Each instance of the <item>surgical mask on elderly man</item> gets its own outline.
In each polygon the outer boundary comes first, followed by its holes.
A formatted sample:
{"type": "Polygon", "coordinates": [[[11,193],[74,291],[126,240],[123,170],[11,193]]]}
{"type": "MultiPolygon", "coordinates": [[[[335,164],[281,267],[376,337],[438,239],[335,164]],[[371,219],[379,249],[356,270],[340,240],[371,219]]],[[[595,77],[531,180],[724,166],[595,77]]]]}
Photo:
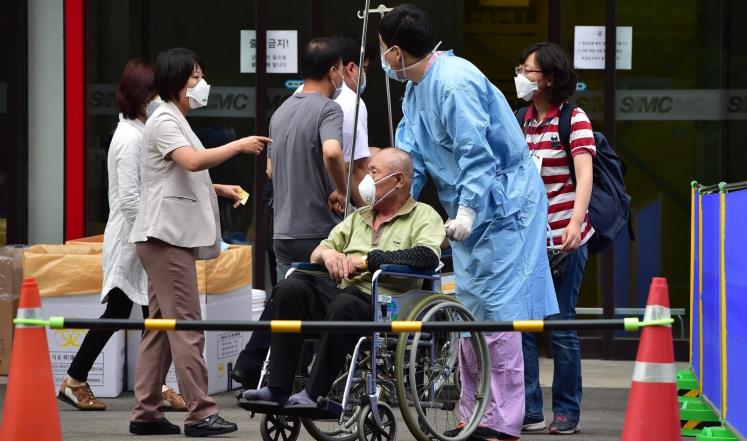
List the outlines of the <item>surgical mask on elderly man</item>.
{"type": "Polygon", "coordinates": [[[186,95],[189,99],[190,109],[195,109],[207,106],[208,102],[208,98],[211,86],[203,79],[200,80],[195,87],[187,89],[186,95]]]}
{"type": "Polygon", "coordinates": [[[397,187],[393,188],[379,199],[376,199],[376,185],[381,182],[391,177],[396,175],[396,173],[392,173],[376,181],[368,173],[361,181],[358,187],[359,193],[365,204],[372,207],[379,203],[391,194],[397,187]]]}

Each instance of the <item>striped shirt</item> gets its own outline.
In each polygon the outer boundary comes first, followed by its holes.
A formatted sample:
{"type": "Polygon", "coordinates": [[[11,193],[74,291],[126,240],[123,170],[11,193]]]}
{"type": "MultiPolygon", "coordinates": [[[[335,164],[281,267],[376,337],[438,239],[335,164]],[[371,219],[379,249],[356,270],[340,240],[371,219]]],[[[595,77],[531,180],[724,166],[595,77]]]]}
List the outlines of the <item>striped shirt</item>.
{"type": "MultiPolygon", "coordinates": [[[[569,159],[561,142],[558,127],[559,122],[560,110],[567,102],[550,110],[542,122],[536,121],[536,108],[531,105],[526,113],[523,127],[528,146],[533,155],[543,158],[540,174],[543,180],[549,204],[548,213],[548,220],[554,246],[562,246],[562,236],[571,219],[575,201],[575,192],[569,166],[569,159]]],[[[596,150],[591,123],[584,111],[579,108],[574,108],[571,119],[570,142],[571,156],[587,153],[596,156],[596,150]]],[[[588,210],[581,228],[581,244],[585,244],[594,232],[588,220],[588,210]]],[[[548,247],[552,246],[548,236],[548,247]]]]}

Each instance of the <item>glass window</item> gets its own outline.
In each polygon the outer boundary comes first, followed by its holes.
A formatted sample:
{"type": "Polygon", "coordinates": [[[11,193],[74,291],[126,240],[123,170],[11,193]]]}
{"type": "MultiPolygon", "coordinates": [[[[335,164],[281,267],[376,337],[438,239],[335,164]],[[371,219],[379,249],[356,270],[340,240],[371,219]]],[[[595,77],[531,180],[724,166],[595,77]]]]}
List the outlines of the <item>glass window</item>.
{"type": "Polygon", "coordinates": [[[27,239],[27,166],[27,111],[26,82],[27,74],[26,50],[27,18],[25,2],[18,2],[11,0],[0,0],[0,59],[7,61],[0,64],[0,132],[2,136],[0,143],[0,246],[10,243],[25,243],[27,239]]]}
{"type": "Polygon", "coordinates": [[[615,290],[616,306],[645,306],[651,277],[661,275],[668,277],[672,307],[689,308],[690,204],[690,181],[694,179],[709,185],[722,181],[734,182],[747,179],[747,157],[740,134],[747,130],[747,99],[744,92],[747,81],[744,76],[745,58],[741,55],[747,34],[737,17],[743,17],[747,10],[743,2],[692,0],[678,3],[677,8],[664,0],[618,2],[618,25],[633,27],[633,49],[632,70],[617,70],[617,150],[629,166],[625,184],[632,195],[638,240],[632,243],[622,242],[615,247],[616,261],[615,290]]]}
{"type": "MultiPolygon", "coordinates": [[[[198,53],[205,63],[206,80],[212,85],[208,108],[190,112],[187,119],[206,148],[219,146],[238,138],[255,134],[255,74],[240,72],[240,30],[254,29],[254,1],[239,0],[215,2],[207,6],[205,2],[194,0],[161,0],[157,2],[134,0],[129,2],[109,1],[88,1],[88,85],[87,208],[87,234],[100,234],[103,230],[108,216],[106,158],[108,144],[117,123],[116,89],[123,67],[131,57],[139,57],[152,63],[160,51],[174,47],[186,47],[198,53]]],[[[240,185],[255,197],[254,184],[255,180],[254,157],[250,155],[239,155],[210,171],[213,182],[240,185]]],[[[221,200],[221,218],[224,237],[230,235],[239,240],[246,240],[253,221],[253,202],[234,210],[228,201],[221,200]]]]}
{"type": "MultiPolygon", "coordinates": [[[[581,0],[562,1],[561,18],[561,39],[560,44],[573,61],[574,53],[574,40],[575,26],[605,26],[605,2],[588,2],[581,0]]],[[[579,70],[577,72],[577,80],[585,91],[578,91],[571,101],[585,111],[589,117],[594,130],[604,132],[604,103],[603,99],[605,84],[605,74],[603,70],[579,70]]],[[[578,307],[600,307],[603,303],[600,288],[602,271],[599,255],[590,255],[586,268],[579,295],[578,307]]],[[[616,273],[615,277],[619,277],[616,273]]]]}
{"type": "MultiPolygon", "coordinates": [[[[7,232],[9,185],[8,167],[9,163],[9,148],[0,148],[0,246],[7,244],[7,232]]],[[[3,63],[0,67],[0,133],[7,133],[8,129],[7,87],[9,73],[8,71],[9,63],[3,63]]],[[[2,38],[0,41],[0,57],[5,60],[9,59],[9,49],[6,45],[12,40],[8,38],[2,38]]],[[[10,0],[2,0],[0,3],[0,16],[5,17],[9,16],[10,0]]]]}

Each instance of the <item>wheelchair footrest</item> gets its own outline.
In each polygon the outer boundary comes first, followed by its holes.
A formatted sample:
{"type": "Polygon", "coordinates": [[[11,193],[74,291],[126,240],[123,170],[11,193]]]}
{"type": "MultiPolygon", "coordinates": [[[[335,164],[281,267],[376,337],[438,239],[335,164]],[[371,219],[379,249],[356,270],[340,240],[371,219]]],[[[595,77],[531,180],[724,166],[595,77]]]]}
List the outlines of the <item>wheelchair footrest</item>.
{"type": "Polygon", "coordinates": [[[338,419],[341,413],[341,407],[338,403],[336,408],[332,403],[337,404],[328,400],[329,403],[314,405],[289,405],[283,406],[276,402],[260,401],[250,401],[240,397],[237,401],[238,406],[247,411],[260,414],[267,414],[287,416],[292,416],[317,420],[321,420],[338,419]]]}
{"type": "Polygon", "coordinates": [[[286,415],[295,416],[315,420],[323,420],[338,419],[340,414],[319,405],[289,405],[284,407],[284,411],[286,415]]]}
{"type": "Polygon", "coordinates": [[[251,401],[247,400],[242,397],[237,400],[237,405],[245,410],[256,413],[263,414],[286,415],[284,411],[284,407],[277,402],[261,401],[251,401]]]}
{"type": "Polygon", "coordinates": [[[317,404],[319,408],[324,410],[329,413],[335,415],[336,419],[343,413],[342,404],[335,401],[325,397],[319,397],[317,404]]]}

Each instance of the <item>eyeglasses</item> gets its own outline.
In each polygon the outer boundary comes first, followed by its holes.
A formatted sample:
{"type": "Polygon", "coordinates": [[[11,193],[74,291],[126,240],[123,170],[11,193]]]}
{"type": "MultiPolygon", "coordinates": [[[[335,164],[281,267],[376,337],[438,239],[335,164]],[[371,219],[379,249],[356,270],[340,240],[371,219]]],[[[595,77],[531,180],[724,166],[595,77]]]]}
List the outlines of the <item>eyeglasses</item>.
{"type": "Polygon", "coordinates": [[[532,70],[526,69],[522,66],[516,66],[515,68],[515,72],[518,76],[519,74],[532,73],[541,73],[544,71],[538,70],[532,70]]]}

